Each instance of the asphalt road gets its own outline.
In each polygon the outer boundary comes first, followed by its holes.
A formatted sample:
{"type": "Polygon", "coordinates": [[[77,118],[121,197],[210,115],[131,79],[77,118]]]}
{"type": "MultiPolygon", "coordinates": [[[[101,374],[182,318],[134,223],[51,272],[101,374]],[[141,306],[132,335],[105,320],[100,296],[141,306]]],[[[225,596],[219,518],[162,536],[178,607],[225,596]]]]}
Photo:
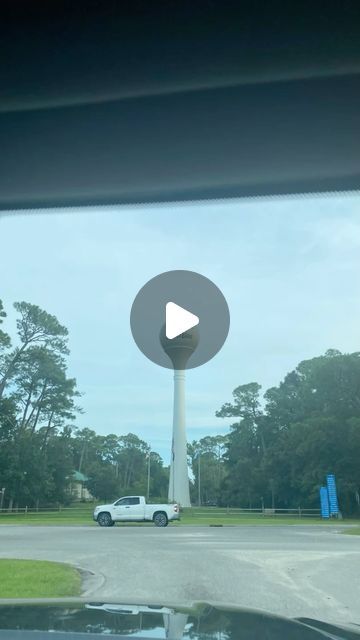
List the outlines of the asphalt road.
{"type": "Polygon", "coordinates": [[[313,617],[337,623],[360,623],[360,537],[342,535],[333,528],[317,526],[249,526],[216,528],[206,527],[169,527],[165,529],[150,527],[114,527],[109,529],[97,527],[39,527],[10,525],[0,527],[0,557],[42,559],[71,563],[93,574],[86,574],[84,581],[84,595],[92,600],[189,604],[195,601],[213,601],[257,608],[292,617],[299,616],[313,617]]]}

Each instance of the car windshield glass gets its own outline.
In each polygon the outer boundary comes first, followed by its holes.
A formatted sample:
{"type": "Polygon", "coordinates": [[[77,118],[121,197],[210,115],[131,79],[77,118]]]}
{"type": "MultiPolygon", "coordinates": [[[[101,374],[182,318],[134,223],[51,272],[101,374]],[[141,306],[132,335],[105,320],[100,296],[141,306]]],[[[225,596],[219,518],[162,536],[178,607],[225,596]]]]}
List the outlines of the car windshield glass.
{"type": "Polygon", "coordinates": [[[263,610],[293,618],[310,618],[336,624],[360,624],[359,540],[360,526],[360,193],[144,205],[0,213],[0,598],[30,598],[86,596],[94,603],[192,607],[195,601],[263,610]]]}

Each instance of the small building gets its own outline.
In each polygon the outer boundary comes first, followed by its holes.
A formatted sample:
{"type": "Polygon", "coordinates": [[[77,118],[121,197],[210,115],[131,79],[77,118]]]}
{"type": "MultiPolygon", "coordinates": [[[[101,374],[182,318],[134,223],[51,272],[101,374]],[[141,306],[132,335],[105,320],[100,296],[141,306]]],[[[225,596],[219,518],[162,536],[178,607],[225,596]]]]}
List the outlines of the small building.
{"type": "Polygon", "coordinates": [[[70,482],[69,489],[75,501],[94,500],[94,498],[87,488],[86,483],[89,478],[82,473],[78,471],[74,471],[71,477],[70,482]]]}

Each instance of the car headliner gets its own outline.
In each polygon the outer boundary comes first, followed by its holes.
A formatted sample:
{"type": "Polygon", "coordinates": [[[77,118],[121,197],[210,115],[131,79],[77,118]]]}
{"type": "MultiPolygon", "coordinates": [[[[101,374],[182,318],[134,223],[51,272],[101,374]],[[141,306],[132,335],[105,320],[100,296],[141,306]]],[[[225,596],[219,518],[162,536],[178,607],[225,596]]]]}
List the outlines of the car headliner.
{"type": "Polygon", "coordinates": [[[148,202],[357,189],[360,182],[360,6],[358,2],[295,4],[253,1],[248,7],[238,2],[154,2],[135,0],[128,2],[80,1],[76,2],[3,3],[0,30],[0,206],[1,210],[71,205],[148,202]]]}

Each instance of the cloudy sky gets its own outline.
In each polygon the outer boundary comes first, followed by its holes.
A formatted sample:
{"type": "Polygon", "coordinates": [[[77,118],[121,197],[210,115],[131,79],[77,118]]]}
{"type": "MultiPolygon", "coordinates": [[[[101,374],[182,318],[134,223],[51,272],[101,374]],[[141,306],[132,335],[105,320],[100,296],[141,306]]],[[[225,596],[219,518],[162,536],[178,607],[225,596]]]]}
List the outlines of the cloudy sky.
{"type": "Polygon", "coordinates": [[[129,314],[134,297],[146,281],[165,270],[187,269],[199,272],[214,281],[224,293],[230,307],[231,327],[227,341],[219,354],[210,363],[187,372],[187,427],[189,440],[226,432],[231,421],[215,418],[215,412],[230,396],[237,385],[257,381],[266,389],[278,383],[299,361],[325,352],[329,347],[348,352],[360,350],[360,195],[332,196],[138,207],[91,209],[0,217],[0,296],[8,313],[5,329],[14,336],[15,316],[11,303],[22,300],[37,304],[57,317],[70,331],[69,374],[77,378],[85,413],[77,419],[77,424],[95,429],[98,433],[135,433],[146,440],[168,461],[170,449],[172,413],[172,372],[148,361],[137,348],[130,333],[129,314]]]}

